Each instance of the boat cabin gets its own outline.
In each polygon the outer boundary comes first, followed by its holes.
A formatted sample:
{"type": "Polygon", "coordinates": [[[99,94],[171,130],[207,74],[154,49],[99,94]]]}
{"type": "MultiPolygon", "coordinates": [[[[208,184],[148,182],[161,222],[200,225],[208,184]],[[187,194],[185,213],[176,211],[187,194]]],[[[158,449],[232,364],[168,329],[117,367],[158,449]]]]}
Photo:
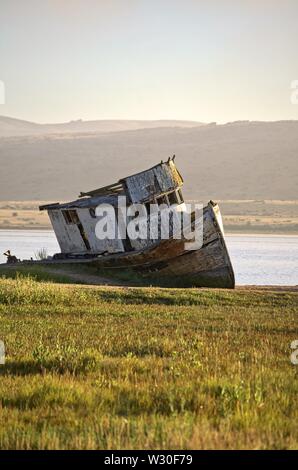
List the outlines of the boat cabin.
{"type": "MultiPolygon", "coordinates": [[[[66,203],[54,203],[40,206],[39,210],[47,210],[50,219],[58,241],[62,254],[78,254],[93,255],[107,253],[116,253],[137,250],[144,248],[146,244],[150,244],[150,240],[145,240],[115,237],[115,239],[99,239],[96,235],[96,225],[100,218],[96,214],[96,208],[102,204],[108,204],[114,207],[117,213],[119,196],[126,196],[126,207],[136,203],[144,204],[148,211],[148,218],[150,204],[156,204],[161,207],[169,207],[175,205],[183,207],[184,203],[181,189],[183,184],[183,180],[174,162],[175,155],[166,162],[162,162],[147,170],[121,179],[116,183],[87,192],[81,192],[77,200],[66,203]]],[[[116,224],[118,219],[116,213],[116,224]]]]}

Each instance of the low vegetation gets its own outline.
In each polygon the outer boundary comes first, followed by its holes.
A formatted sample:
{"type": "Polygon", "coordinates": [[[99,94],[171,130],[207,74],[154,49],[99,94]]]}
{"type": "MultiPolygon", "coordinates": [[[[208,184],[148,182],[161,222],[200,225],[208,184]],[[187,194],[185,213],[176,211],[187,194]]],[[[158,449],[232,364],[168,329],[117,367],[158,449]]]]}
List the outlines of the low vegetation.
{"type": "Polygon", "coordinates": [[[0,278],[0,339],[4,341],[6,350],[6,363],[0,366],[0,417],[2,424],[0,431],[0,449],[43,449],[192,448],[222,448],[293,449],[298,447],[298,367],[290,363],[290,342],[298,338],[297,319],[297,292],[245,290],[232,291],[199,289],[121,288],[77,286],[43,281],[24,274],[0,278]]]}
{"type": "Polygon", "coordinates": [[[48,256],[47,251],[47,249],[45,248],[41,248],[35,252],[35,256],[36,260],[46,260],[48,256]]]}

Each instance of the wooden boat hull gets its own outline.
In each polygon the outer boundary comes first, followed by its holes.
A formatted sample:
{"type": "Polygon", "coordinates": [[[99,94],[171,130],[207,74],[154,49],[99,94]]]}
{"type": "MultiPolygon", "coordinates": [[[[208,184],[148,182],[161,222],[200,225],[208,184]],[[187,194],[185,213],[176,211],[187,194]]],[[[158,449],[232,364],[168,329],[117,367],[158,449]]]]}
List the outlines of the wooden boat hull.
{"type": "MultiPolygon", "coordinates": [[[[150,247],[139,251],[100,257],[90,262],[108,269],[132,270],[145,277],[154,279],[161,285],[167,285],[184,287],[188,286],[205,287],[235,288],[235,281],[233,269],[224,238],[220,212],[218,205],[210,202],[203,210],[203,243],[201,248],[194,250],[185,250],[185,239],[174,239],[162,240],[150,247]]],[[[202,223],[202,218],[192,222],[190,229],[194,230],[196,224],[202,223]]]]}

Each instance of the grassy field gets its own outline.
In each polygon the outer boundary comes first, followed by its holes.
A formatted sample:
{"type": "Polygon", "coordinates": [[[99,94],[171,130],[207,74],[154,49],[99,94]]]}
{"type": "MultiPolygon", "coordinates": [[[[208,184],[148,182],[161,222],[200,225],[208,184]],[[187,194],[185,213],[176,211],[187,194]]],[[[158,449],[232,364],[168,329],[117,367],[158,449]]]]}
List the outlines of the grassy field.
{"type": "Polygon", "coordinates": [[[135,448],[157,449],[168,448],[203,449],[212,448],[298,449],[298,367],[290,363],[290,342],[298,338],[297,320],[298,292],[243,289],[234,291],[197,289],[119,288],[70,285],[62,284],[65,279],[57,276],[56,283],[46,282],[47,276],[40,274],[36,279],[11,273],[15,278],[0,278],[0,339],[4,341],[6,349],[6,364],[0,366],[0,449],[102,449],[135,448]]]}

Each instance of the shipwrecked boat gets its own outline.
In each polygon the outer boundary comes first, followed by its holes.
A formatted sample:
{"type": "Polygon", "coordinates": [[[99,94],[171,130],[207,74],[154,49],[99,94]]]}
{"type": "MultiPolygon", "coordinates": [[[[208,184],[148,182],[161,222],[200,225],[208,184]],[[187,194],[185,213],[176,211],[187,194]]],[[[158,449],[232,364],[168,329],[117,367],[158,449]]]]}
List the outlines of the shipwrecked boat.
{"type": "MultiPolygon", "coordinates": [[[[203,208],[198,218],[193,210],[188,225],[184,226],[179,237],[174,229],[176,219],[185,213],[185,204],[182,193],[183,180],[174,162],[174,157],[145,171],[122,178],[116,183],[87,192],[81,192],[78,199],[68,203],[55,203],[40,206],[40,210],[47,210],[61,250],[53,258],[67,260],[80,259],[110,270],[133,271],[144,277],[158,281],[162,285],[234,288],[235,282],[233,269],[225,242],[221,215],[218,205],[211,201],[203,208]],[[120,226],[119,198],[125,198],[127,212],[134,205],[142,205],[146,211],[141,220],[145,223],[145,228],[155,226],[155,237],[132,236],[125,224],[125,234],[120,226]],[[98,237],[98,221],[102,219],[102,213],[99,214],[98,207],[112,207],[115,215],[113,226],[115,230],[115,237],[98,237]],[[171,220],[167,238],[162,236],[164,210],[173,215],[165,220],[171,220]],[[189,245],[194,238],[201,229],[201,243],[190,250],[189,245]],[[152,213],[150,206],[155,208],[152,213]]],[[[128,216],[126,212],[127,219],[134,219],[128,216]]]]}

